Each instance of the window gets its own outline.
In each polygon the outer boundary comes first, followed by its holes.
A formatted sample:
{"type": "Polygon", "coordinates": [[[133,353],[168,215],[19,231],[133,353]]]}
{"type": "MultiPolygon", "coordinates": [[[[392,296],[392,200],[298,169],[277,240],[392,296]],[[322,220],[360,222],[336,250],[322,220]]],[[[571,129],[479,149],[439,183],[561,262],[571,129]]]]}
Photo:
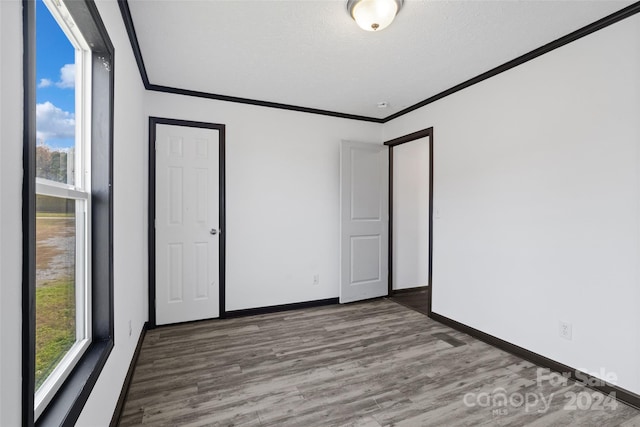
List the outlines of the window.
{"type": "Polygon", "coordinates": [[[24,9],[25,83],[25,129],[23,213],[23,283],[23,407],[25,425],[72,425],[78,417],[113,346],[112,249],[112,200],[113,48],[95,5],[89,0],[23,0],[24,9]]]}
{"type": "Polygon", "coordinates": [[[85,117],[90,117],[90,91],[89,47],[63,4],[47,0],[36,2],[36,142],[36,279],[35,304],[35,419],[41,414],[91,342],[91,312],[89,303],[91,294],[91,261],[90,257],[91,233],[90,221],[91,211],[90,163],[87,158],[90,151],[90,135],[86,134],[85,117]]]}

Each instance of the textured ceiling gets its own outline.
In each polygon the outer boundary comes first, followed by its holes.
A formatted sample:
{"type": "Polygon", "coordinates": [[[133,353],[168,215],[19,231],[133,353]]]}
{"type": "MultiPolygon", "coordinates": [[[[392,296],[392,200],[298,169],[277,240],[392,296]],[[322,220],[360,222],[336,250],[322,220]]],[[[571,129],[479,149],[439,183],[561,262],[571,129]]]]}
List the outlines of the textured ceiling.
{"type": "Polygon", "coordinates": [[[391,115],[619,10],[634,2],[613,0],[595,1],[577,0],[441,1],[407,0],[393,24],[385,30],[376,33],[361,31],[346,11],[346,0],[174,0],[170,1],[128,0],[129,7],[149,80],[152,84],[196,91],[379,118],[391,115]],[[376,107],[381,100],[388,103],[386,110],[376,107]]]}

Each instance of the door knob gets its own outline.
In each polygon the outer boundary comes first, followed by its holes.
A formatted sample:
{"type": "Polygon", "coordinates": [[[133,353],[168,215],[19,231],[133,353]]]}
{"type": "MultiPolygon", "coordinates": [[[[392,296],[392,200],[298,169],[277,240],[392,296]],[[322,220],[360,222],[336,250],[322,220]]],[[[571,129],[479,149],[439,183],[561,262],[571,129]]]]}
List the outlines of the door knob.
{"type": "Polygon", "coordinates": [[[211,235],[215,235],[218,234],[218,230],[216,229],[211,229],[210,232],[211,235]]]}

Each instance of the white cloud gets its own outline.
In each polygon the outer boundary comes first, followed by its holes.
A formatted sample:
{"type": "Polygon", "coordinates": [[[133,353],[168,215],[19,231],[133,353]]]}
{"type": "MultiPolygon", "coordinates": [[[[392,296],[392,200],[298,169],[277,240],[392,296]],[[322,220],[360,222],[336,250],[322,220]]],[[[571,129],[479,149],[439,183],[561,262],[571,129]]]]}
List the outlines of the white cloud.
{"type": "Polygon", "coordinates": [[[38,88],[43,88],[51,86],[53,83],[50,79],[44,78],[42,78],[38,84],[38,88]]]}
{"type": "Polygon", "coordinates": [[[60,88],[75,88],[75,64],[65,64],[60,70],[60,81],[56,82],[56,86],[60,88]]]}
{"type": "Polygon", "coordinates": [[[75,117],[73,113],[62,110],[48,101],[36,105],[36,136],[39,142],[54,138],[72,138],[75,134],[75,117]]]}

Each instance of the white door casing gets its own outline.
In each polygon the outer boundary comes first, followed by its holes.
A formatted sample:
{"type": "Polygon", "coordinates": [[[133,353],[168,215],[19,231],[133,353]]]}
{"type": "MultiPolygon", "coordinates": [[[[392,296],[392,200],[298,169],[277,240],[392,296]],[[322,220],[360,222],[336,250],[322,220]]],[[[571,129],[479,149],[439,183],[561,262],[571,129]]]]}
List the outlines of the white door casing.
{"type": "Polygon", "coordinates": [[[348,141],[343,141],[341,147],[340,197],[341,203],[341,238],[340,251],[341,265],[340,302],[345,303],[388,295],[388,147],[380,145],[348,141]]]}
{"type": "Polygon", "coordinates": [[[219,131],[215,129],[156,124],[156,200],[155,204],[156,220],[156,246],[155,250],[156,276],[155,288],[156,322],[159,325],[219,317],[219,184],[219,131]]]}

